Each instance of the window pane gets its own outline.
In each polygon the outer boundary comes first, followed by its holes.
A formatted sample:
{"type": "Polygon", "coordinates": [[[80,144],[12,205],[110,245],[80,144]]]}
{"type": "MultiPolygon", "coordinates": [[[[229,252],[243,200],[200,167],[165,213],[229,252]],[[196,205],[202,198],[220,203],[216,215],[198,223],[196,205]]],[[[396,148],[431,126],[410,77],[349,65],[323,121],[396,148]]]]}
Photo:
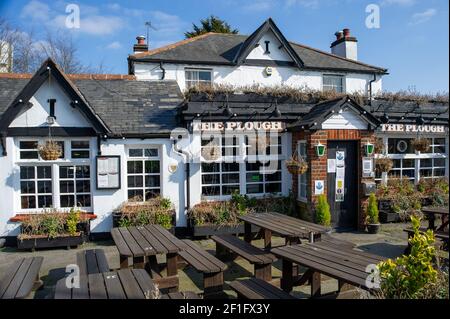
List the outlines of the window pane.
{"type": "Polygon", "coordinates": [[[202,163],[201,165],[203,173],[204,172],[219,172],[220,170],[220,164],[216,163],[202,163]]]}
{"type": "Polygon", "coordinates": [[[239,191],[239,185],[224,185],[226,186],[222,186],[222,195],[231,195],[237,191],[238,193],[239,191]]]}
{"type": "Polygon", "coordinates": [[[134,188],[137,187],[143,187],[143,176],[128,176],[128,187],[134,188]]]}
{"type": "Polygon", "coordinates": [[[20,159],[38,159],[38,152],[36,151],[20,151],[20,159]]]}
{"type": "Polygon", "coordinates": [[[160,171],[160,162],[158,161],[145,161],[145,173],[149,174],[150,173],[159,173],[160,171]]]}
{"type": "Polygon", "coordinates": [[[239,170],[239,163],[222,163],[222,171],[225,172],[238,172],[239,170]]]}
{"type": "Polygon", "coordinates": [[[90,151],[74,150],[71,153],[71,157],[74,159],[86,159],[90,157],[89,152],[90,151]]]}
{"type": "Polygon", "coordinates": [[[74,149],[89,149],[89,141],[71,141],[71,148],[74,149]]]}
{"type": "Polygon", "coordinates": [[[281,172],[277,171],[279,172],[276,172],[272,174],[266,174],[265,177],[266,182],[269,181],[269,182],[272,181],[281,181],[281,172]]]}
{"type": "Polygon", "coordinates": [[[60,198],[60,203],[61,207],[74,207],[75,205],[74,195],[61,195],[60,198]]]}
{"type": "Polygon", "coordinates": [[[19,145],[20,149],[37,149],[38,145],[38,142],[36,141],[20,141],[19,145]]]}
{"type": "Polygon", "coordinates": [[[280,193],[281,191],[281,183],[268,183],[270,184],[266,184],[266,193],[280,193]]]}
{"type": "Polygon", "coordinates": [[[38,166],[37,169],[37,177],[41,179],[51,179],[51,166],[38,166]]]}
{"type": "Polygon", "coordinates": [[[53,206],[52,201],[52,196],[50,195],[41,196],[43,195],[39,196],[38,197],[38,207],[41,208],[48,208],[53,206]]]}
{"type": "Polygon", "coordinates": [[[38,193],[52,193],[52,182],[50,181],[38,181],[38,193]]]}
{"type": "Polygon", "coordinates": [[[248,184],[247,187],[247,193],[250,194],[255,194],[262,193],[264,192],[263,188],[263,184],[248,184]]]}
{"type": "Polygon", "coordinates": [[[21,199],[21,208],[24,209],[31,209],[36,208],[36,201],[35,196],[22,196],[21,199]]]}
{"type": "Polygon", "coordinates": [[[148,200],[152,198],[156,197],[160,195],[160,189],[149,189],[151,190],[146,190],[145,195],[145,200],[148,200]]]}
{"type": "Polygon", "coordinates": [[[232,184],[239,183],[239,174],[223,174],[222,179],[222,183],[225,184],[232,184]]]}
{"type": "Polygon", "coordinates": [[[60,192],[63,193],[73,193],[74,191],[74,182],[72,181],[60,181],[60,192]]]}
{"type": "Polygon", "coordinates": [[[431,169],[421,169],[420,172],[421,177],[432,177],[432,171],[434,171],[430,168],[431,169]]]}
{"type": "Polygon", "coordinates": [[[388,141],[388,153],[391,154],[407,154],[405,153],[411,154],[415,153],[415,151],[411,144],[411,139],[404,138],[402,139],[393,139],[389,138],[388,141]]]}
{"type": "Polygon", "coordinates": [[[160,185],[160,176],[158,175],[154,175],[156,176],[145,176],[145,187],[159,187],[160,185]]]}
{"type": "Polygon", "coordinates": [[[205,196],[219,196],[220,194],[220,186],[203,186],[202,189],[202,195],[205,196]]]}
{"type": "Polygon", "coordinates": [[[434,161],[434,166],[437,167],[445,167],[445,163],[446,159],[442,158],[435,158],[434,161]]]}
{"type": "Polygon", "coordinates": [[[211,79],[211,72],[209,71],[200,71],[199,74],[199,80],[202,81],[209,81],[210,83],[211,79]]]}
{"type": "Polygon", "coordinates": [[[91,206],[91,202],[90,195],[77,195],[76,198],[77,206],[80,207],[89,207],[91,206]]]}
{"type": "Polygon", "coordinates": [[[413,159],[404,159],[403,162],[403,168],[414,168],[415,166],[415,160],[413,159]]]}
{"type": "Polygon", "coordinates": [[[206,185],[209,184],[220,184],[220,174],[205,174],[203,175],[202,176],[202,184],[206,185]]]}
{"type": "Polygon", "coordinates": [[[90,180],[79,180],[77,181],[76,182],[76,192],[79,193],[89,193],[90,191],[90,180]]]}
{"type": "Polygon", "coordinates": [[[35,182],[33,181],[22,181],[21,184],[21,193],[24,194],[31,194],[35,193],[35,182]]]}
{"type": "Polygon", "coordinates": [[[35,167],[33,166],[21,166],[20,169],[20,179],[34,179],[35,175],[35,167]]]}
{"type": "Polygon", "coordinates": [[[445,168],[435,168],[434,171],[434,177],[441,177],[445,176],[445,168]]]}
{"type": "Polygon", "coordinates": [[[421,158],[420,163],[421,168],[426,168],[434,166],[432,164],[432,159],[422,159],[421,158]]]}
{"type": "Polygon", "coordinates": [[[90,178],[90,167],[88,166],[76,166],[76,178],[90,178]]]}
{"type": "Polygon", "coordinates": [[[443,154],[447,153],[446,152],[445,149],[445,145],[441,145],[437,146],[434,146],[434,153],[443,154]]]}
{"type": "Polygon", "coordinates": [[[128,199],[132,201],[142,201],[144,197],[143,196],[143,190],[128,190],[128,199]]]}
{"type": "Polygon", "coordinates": [[[74,167],[72,166],[60,166],[60,178],[74,178],[74,167]]]}
{"type": "Polygon", "coordinates": [[[127,164],[127,170],[130,175],[130,173],[132,174],[143,173],[143,166],[142,161],[128,161],[127,164]]]}
{"type": "Polygon", "coordinates": [[[130,149],[129,152],[129,156],[132,157],[142,157],[143,155],[143,150],[141,149],[130,149]]]}
{"type": "Polygon", "coordinates": [[[145,156],[148,157],[158,157],[158,149],[153,148],[151,149],[145,149],[145,156]]]}
{"type": "Polygon", "coordinates": [[[246,181],[250,183],[258,182],[262,182],[263,180],[263,175],[256,172],[254,173],[247,173],[246,176],[246,181]]]}

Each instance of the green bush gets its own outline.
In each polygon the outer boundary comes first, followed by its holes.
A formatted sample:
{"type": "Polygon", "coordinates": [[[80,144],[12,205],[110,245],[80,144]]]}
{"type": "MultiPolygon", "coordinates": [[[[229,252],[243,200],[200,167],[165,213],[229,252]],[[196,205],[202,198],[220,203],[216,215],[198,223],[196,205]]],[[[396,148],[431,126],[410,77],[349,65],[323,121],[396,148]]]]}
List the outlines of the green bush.
{"type": "Polygon", "coordinates": [[[316,222],[324,226],[330,226],[331,224],[331,218],[330,207],[324,194],[318,196],[318,200],[315,211],[316,217],[316,222]]]}
{"type": "Polygon", "coordinates": [[[377,200],[375,194],[371,193],[369,197],[369,200],[367,208],[367,222],[370,224],[378,224],[379,222],[379,216],[378,205],[377,200]]]}
{"type": "Polygon", "coordinates": [[[412,251],[408,255],[404,255],[394,260],[389,259],[378,264],[380,275],[381,292],[384,298],[395,299],[417,299],[424,295],[431,287],[436,285],[438,278],[438,273],[433,266],[433,262],[436,258],[435,240],[433,232],[430,230],[423,232],[419,232],[420,223],[420,219],[411,216],[414,232],[414,236],[408,240],[412,251]]]}
{"type": "Polygon", "coordinates": [[[73,208],[72,207],[66,219],[66,224],[68,233],[72,236],[76,235],[77,231],[77,224],[78,224],[80,219],[79,216],[79,211],[73,208]]]}

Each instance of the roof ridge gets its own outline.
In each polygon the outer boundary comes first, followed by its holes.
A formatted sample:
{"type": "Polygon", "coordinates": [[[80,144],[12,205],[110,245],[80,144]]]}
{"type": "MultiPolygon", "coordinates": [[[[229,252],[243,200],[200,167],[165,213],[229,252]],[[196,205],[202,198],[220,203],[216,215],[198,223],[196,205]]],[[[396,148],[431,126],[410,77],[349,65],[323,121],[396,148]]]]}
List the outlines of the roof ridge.
{"type": "Polygon", "coordinates": [[[208,32],[194,37],[185,39],[165,46],[144,52],[142,52],[134,54],[130,54],[129,57],[134,58],[138,58],[147,56],[173,49],[179,46],[193,42],[207,37],[211,35],[220,34],[222,33],[212,32],[208,32]]]}
{"type": "MultiPolygon", "coordinates": [[[[99,74],[83,73],[78,74],[65,74],[69,79],[74,80],[136,80],[136,75],[116,74],[99,74]]],[[[0,78],[15,79],[28,79],[32,78],[33,74],[27,73],[0,73],[0,78]]]]}
{"type": "Polygon", "coordinates": [[[374,68],[387,72],[387,69],[379,67],[362,62],[355,60],[353,60],[336,55],[322,50],[318,49],[302,44],[292,41],[287,41],[294,45],[298,46],[323,54],[333,57],[349,62],[357,64],[368,67],[374,68]]]}

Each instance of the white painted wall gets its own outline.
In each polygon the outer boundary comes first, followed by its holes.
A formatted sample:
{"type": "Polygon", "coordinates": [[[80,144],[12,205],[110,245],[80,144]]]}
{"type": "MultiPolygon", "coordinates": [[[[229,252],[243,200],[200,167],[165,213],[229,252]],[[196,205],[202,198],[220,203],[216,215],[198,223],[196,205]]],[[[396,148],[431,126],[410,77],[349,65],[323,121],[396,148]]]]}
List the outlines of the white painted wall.
{"type": "Polygon", "coordinates": [[[353,129],[360,130],[366,130],[368,126],[366,122],[362,120],[360,116],[353,111],[348,109],[346,110],[341,110],[341,112],[335,114],[330,117],[322,123],[322,129],[345,129],[349,130],[353,129]]]}
{"type": "Polygon", "coordinates": [[[48,103],[48,99],[56,99],[55,110],[56,122],[52,126],[77,127],[91,127],[91,125],[78,109],[70,106],[71,101],[59,85],[54,80],[49,83],[47,80],[37,91],[30,101],[34,106],[23,112],[16,117],[11,124],[10,127],[32,127],[47,126],[46,121],[50,113],[50,104],[48,103]]]}
{"type": "Polygon", "coordinates": [[[270,32],[263,35],[255,48],[251,51],[247,57],[247,59],[269,60],[280,61],[292,61],[292,60],[284,48],[285,47],[278,49],[281,43],[275,36],[271,30],[270,32]],[[265,41],[269,41],[269,54],[265,54],[266,48],[265,41]]]}
{"type": "MultiPolygon", "coordinates": [[[[217,84],[223,84],[232,85],[237,87],[258,84],[264,86],[277,86],[286,85],[298,88],[307,87],[311,89],[322,90],[322,78],[323,74],[341,74],[337,72],[301,71],[296,68],[290,67],[273,67],[273,75],[267,76],[264,71],[266,66],[247,66],[243,65],[238,67],[227,66],[163,64],[164,69],[166,70],[165,79],[170,80],[176,80],[182,91],[186,90],[185,79],[185,68],[198,68],[209,69],[213,71],[213,82],[217,84]]],[[[347,73],[340,73],[346,77],[345,84],[347,93],[359,92],[364,94],[368,94],[369,82],[374,79],[372,74],[347,73]]],[[[135,74],[138,80],[161,80],[162,72],[158,64],[152,63],[135,63],[135,74]]],[[[382,79],[378,76],[376,82],[373,83],[373,89],[374,93],[381,92],[382,88],[382,79]]]]}
{"type": "Polygon", "coordinates": [[[340,43],[331,48],[332,54],[333,54],[349,59],[357,61],[358,59],[358,49],[357,42],[351,41],[344,41],[340,43]]]}

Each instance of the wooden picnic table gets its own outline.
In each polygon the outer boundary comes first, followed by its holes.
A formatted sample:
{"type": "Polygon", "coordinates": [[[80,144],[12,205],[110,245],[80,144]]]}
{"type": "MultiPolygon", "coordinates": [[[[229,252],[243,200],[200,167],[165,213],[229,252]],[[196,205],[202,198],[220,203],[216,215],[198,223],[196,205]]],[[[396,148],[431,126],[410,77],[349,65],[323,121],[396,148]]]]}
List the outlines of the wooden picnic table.
{"type": "Polygon", "coordinates": [[[271,250],[273,254],[282,259],[282,271],[281,288],[287,292],[291,292],[293,287],[302,285],[309,281],[311,286],[311,297],[317,297],[321,296],[321,274],[337,279],[339,282],[340,291],[347,284],[368,290],[372,287],[366,287],[366,281],[370,273],[367,269],[367,265],[377,264],[384,259],[379,256],[353,249],[346,245],[338,246],[325,241],[318,241],[318,242],[287,246],[275,248],[271,250]],[[307,268],[306,272],[300,276],[295,276],[292,271],[293,263],[307,268]]]}
{"type": "Polygon", "coordinates": [[[255,225],[260,228],[263,236],[265,249],[270,249],[272,245],[271,240],[272,234],[276,234],[286,239],[286,244],[296,244],[300,242],[300,239],[310,239],[312,236],[316,238],[327,231],[325,227],[293,217],[273,212],[269,212],[267,213],[252,213],[239,217],[244,223],[244,227],[245,231],[244,240],[250,243],[252,239],[251,225],[255,225]]]}
{"type": "Polygon", "coordinates": [[[428,222],[428,229],[430,229],[434,231],[445,231],[446,227],[448,227],[449,223],[449,207],[425,207],[423,208],[422,209],[422,213],[427,216],[428,222]],[[441,216],[442,224],[437,228],[435,225],[436,216],[441,216]]]}
{"type": "Polygon", "coordinates": [[[108,272],[85,275],[80,276],[79,280],[80,284],[79,288],[68,288],[66,284],[66,278],[62,278],[57,282],[55,292],[55,299],[153,299],[158,295],[156,287],[149,275],[144,269],[122,269],[115,272],[108,272]]]}
{"type": "Polygon", "coordinates": [[[133,260],[132,268],[139,269],[146,268],[152,275],[160,276],[160,266],[157,261],[156,256],[160,254],[166,255],[167,278],[171,277],[176,280],[177,272],[177,257],[179,252],[187,248],[186,244],[177,238],[168,231],[159,225],[146,225],[144,226],[138,226],[115,228],[111,230],[112,237],[118,249],[120,257],[120,268],[123,269],[130,267],[129,259],[133,260]]]}

